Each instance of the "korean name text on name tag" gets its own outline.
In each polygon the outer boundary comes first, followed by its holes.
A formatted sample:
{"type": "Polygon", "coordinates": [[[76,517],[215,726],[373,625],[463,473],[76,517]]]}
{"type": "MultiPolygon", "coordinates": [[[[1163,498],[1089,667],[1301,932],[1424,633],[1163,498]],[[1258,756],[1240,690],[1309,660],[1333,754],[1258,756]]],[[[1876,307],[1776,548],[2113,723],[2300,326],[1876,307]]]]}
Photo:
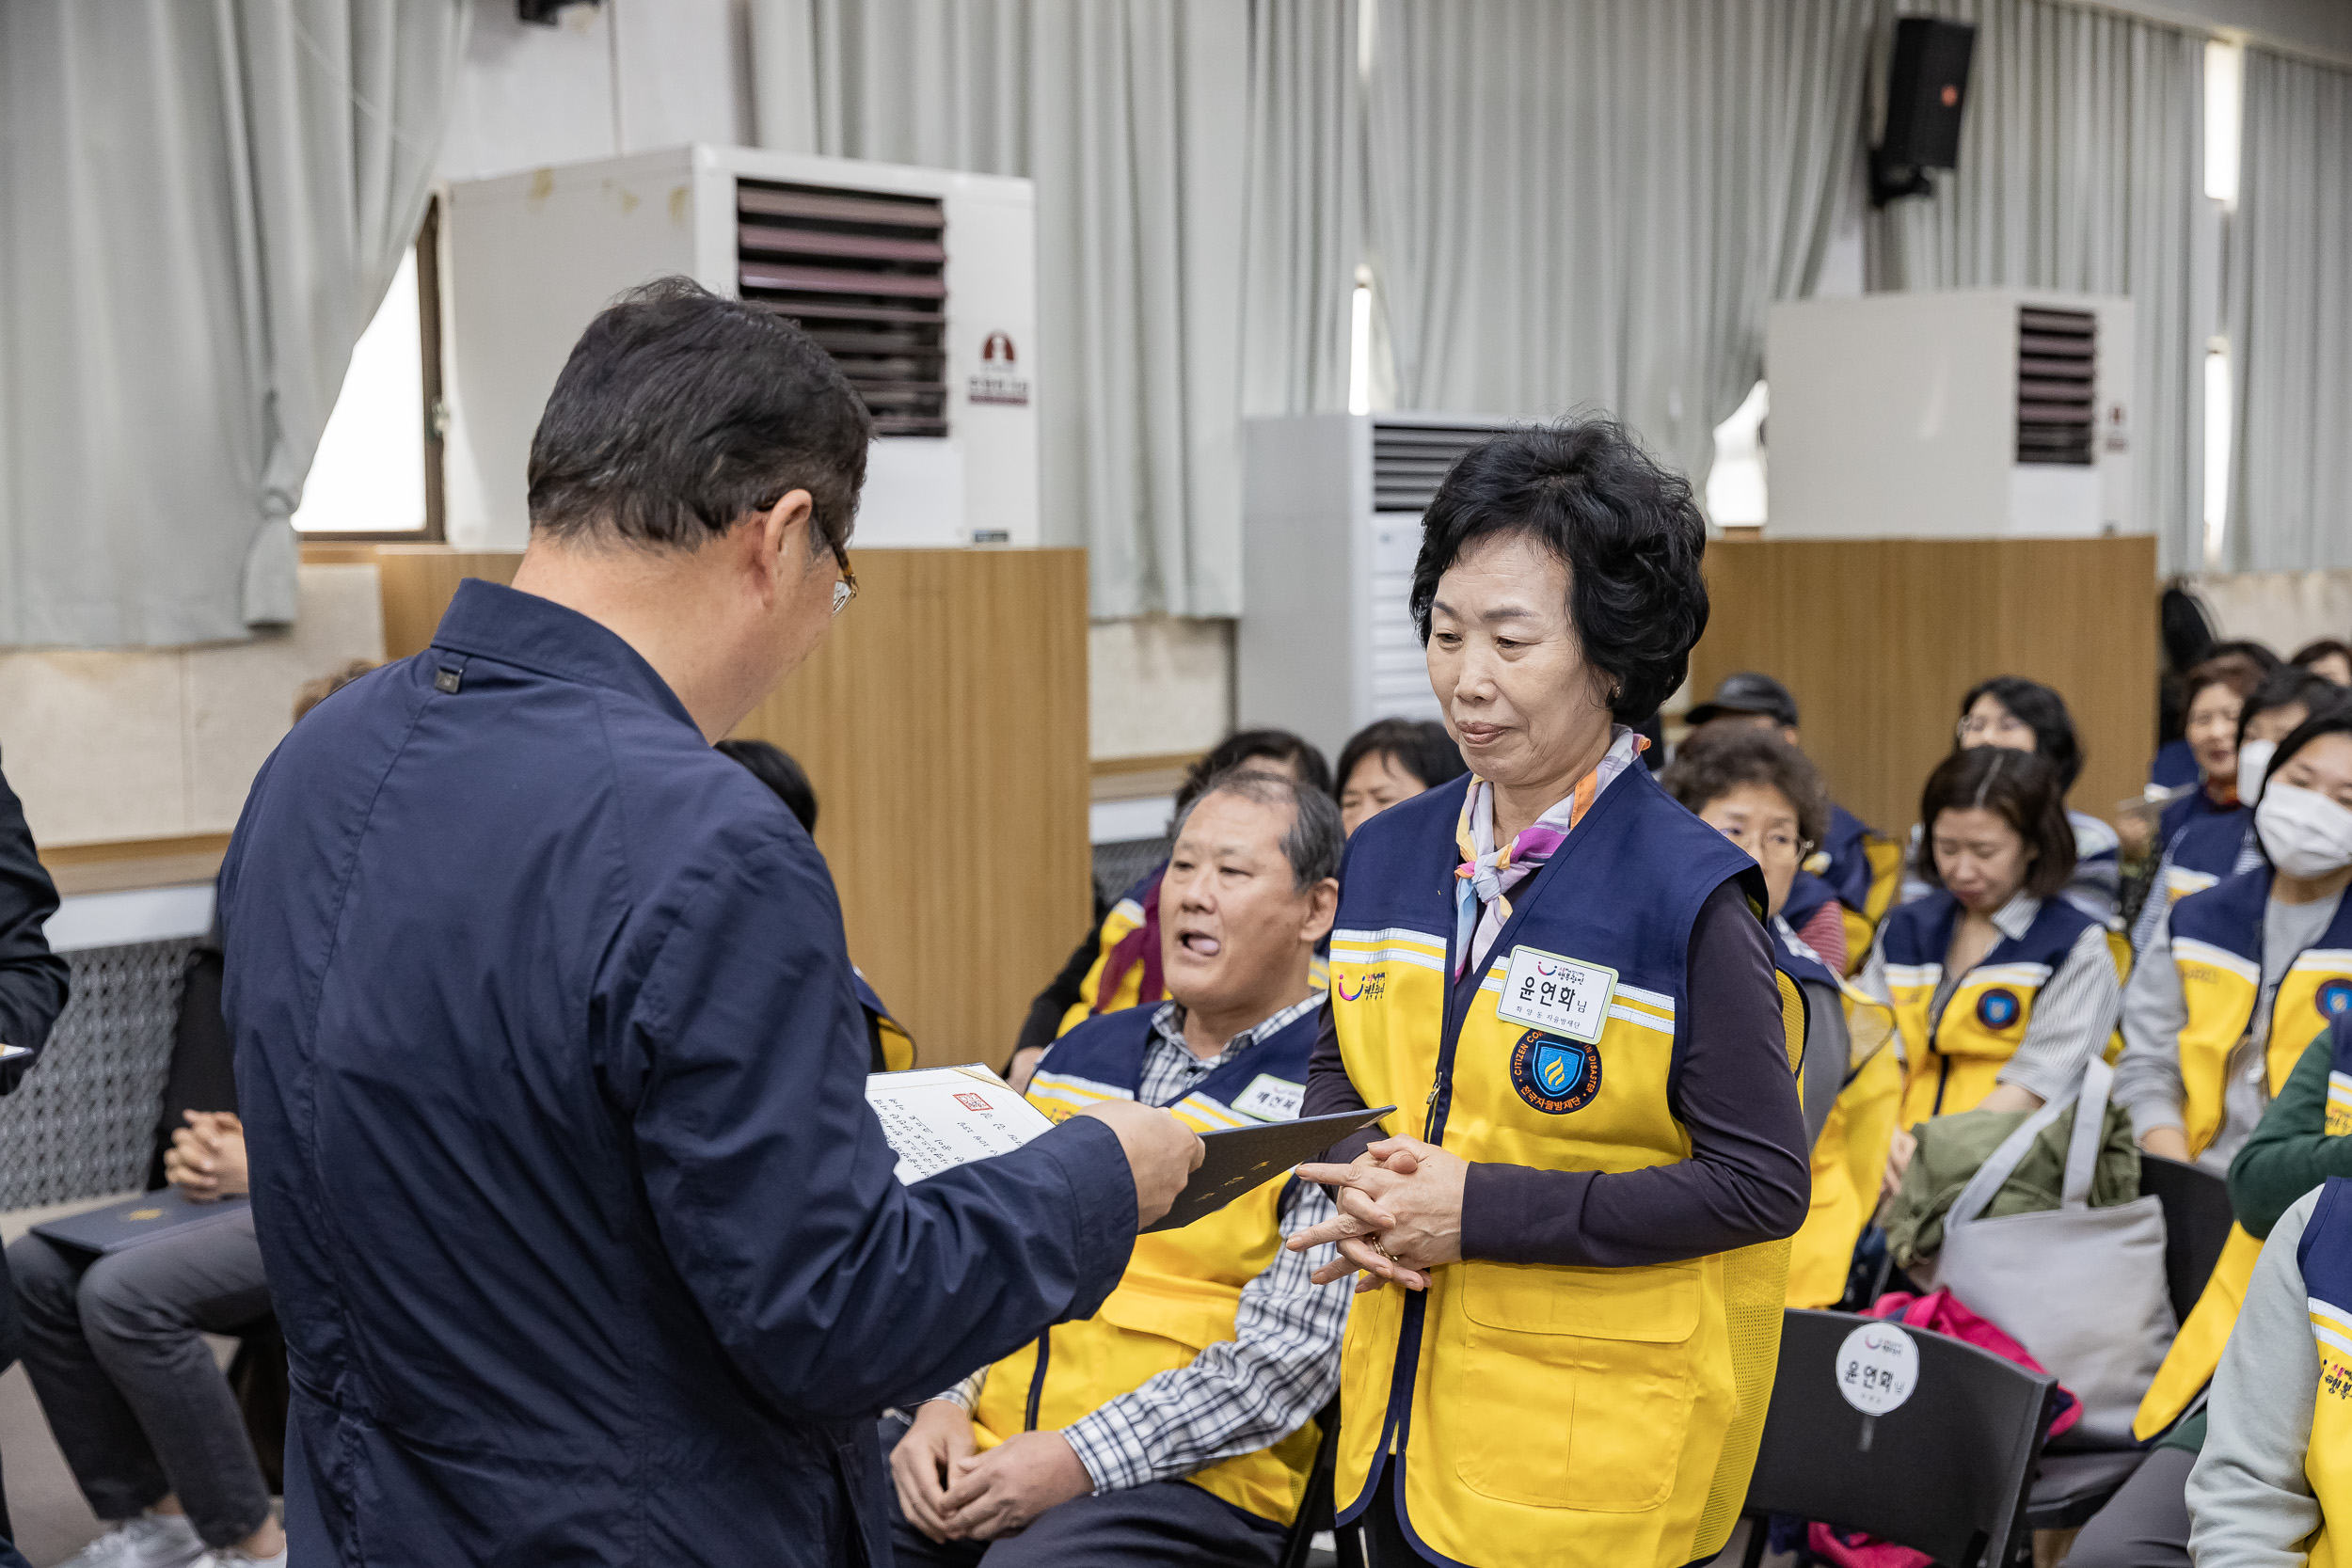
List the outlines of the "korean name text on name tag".
{"type": "Polygon", "coordinates": [[[1618,975],[1613,969],[1521,945],[1512,950],[1498,1009],[1500,1019],[1587,1043],[1598,1042],[1618,975]]]}

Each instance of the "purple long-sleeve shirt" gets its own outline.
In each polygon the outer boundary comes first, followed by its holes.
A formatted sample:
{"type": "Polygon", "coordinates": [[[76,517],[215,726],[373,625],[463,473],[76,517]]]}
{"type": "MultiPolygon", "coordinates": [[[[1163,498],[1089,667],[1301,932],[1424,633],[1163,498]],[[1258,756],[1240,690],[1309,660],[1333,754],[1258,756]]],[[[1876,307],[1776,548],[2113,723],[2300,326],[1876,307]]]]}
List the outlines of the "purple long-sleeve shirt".
{"type": "MultiPolygon", "coordinates": [[[[1788,1067],[1781,1007],[1766,935],[1736,883],[1725,883],[1706,901],[1692,927],[1688,965],[1687,1031],[1669,1074],[1669,1101],[1692,1141],[1688,1160],[1620,1173],[1545,1170],[1502,1164],[1471,1163],[1464,1193],[1461,1248],[1465,1259],[1547,1265],[1638,1266],[1704,1256],[1794,1234],[1809,1204],[1809,1151],[1797,1085],[1788,1067]]],[[[1332,1012],[1327,1005],[1301,1114],[1312,1116],[1366,1108],[1341,1059],[1332,1012]]],[[[1344,1164],[1383,1134],[1375,1128],[1334,1146],[1326,1158],[1344,1164]]]]}

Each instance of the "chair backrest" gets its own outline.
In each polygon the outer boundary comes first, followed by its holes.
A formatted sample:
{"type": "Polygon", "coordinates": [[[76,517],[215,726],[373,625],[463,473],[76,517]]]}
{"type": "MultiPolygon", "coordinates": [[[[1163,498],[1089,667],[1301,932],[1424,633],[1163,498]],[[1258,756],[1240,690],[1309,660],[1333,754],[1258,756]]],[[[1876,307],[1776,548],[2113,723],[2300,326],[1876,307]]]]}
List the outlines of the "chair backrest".
{"type": "Polygon", "coordinates": [[[1949,1568],[2003,1567],[2022,1527],[2021,1518],[2046,1430],[2056,1381],[1950,1337],[1907,1328],[1919,1353],[1916,1382],[1907,1401],[1883,1415],[1867,1418],[1839,1392],[1840,1352],[1851,1333],[1876,1321],[1836,1311],[1786,1310],[1776,1377],[1744,1512],[1788,1514],[1855,1529],[1924,1552],[1949,1568]]]}
{"type": "Polygon", "coordinates": [[[2234,1218],[2225,1180],[2198,1165],[2152,1155],[2141,1155],[2141,1192],[2158,1196],[2167,1225],[2166,1272],[2176,1320],[2185,1322],[2205,1285],[2222,1251],[2234,1218]]]}

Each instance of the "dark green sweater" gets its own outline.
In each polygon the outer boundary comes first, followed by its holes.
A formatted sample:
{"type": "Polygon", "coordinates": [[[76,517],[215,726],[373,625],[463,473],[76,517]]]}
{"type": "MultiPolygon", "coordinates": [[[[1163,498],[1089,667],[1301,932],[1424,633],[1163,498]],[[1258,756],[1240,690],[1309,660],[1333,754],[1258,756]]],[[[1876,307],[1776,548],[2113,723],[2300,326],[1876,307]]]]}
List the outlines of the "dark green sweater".
{"type": "MultiPolygon", "coordinates": [[[[2352,1136],[2330,1136],[2324,1131],[2333,1053],[2333,1030],[2320,1035],[2307,1049],[2230,1167],[2227,1180],[2232,1205],[2238,1223],[2255,1239],[2265,1239],[2286,1209],[2331,1176],[2352,1176],[2352,1136]]],[[[2202,1446],[2206,1418],[2201,1409],[2158,1444],[2195,1451],[2202,1446]]]]}

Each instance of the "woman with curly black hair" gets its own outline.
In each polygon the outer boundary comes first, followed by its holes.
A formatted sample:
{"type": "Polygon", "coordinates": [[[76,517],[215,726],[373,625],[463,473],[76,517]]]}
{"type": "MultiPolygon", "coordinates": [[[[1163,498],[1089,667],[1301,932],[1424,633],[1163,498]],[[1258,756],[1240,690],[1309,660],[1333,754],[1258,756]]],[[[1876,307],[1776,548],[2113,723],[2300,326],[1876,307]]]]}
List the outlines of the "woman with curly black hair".
{"type": "Polygon", "coordinates": [[[1373,1143],[1354,1138],[1299,1175],[1335,1187],[1343,1218],[1292,1239],[1294,1249],[1336,1241],[1341,1254],[1317,1278],[1364,1275],[1347,1331],[1338,1491],[1343,1518],[1364,1520],[1373,1563],[1683,1564],[1721,1549],[1744,1493],[1763,1410],[1735,1391],[1771,1374],[1791,1236],[1807,1212],[1807,1141],[1792,1070],[1803,1008],[1781,988],[1759,917],[1768,896],[1755,860],[1672,800],[1639,763],[1641,723],[1680,682],[1707,618],[1703,523],[1684,480],[1658,467],[1618,425],[1584,420],[1500,435],[1459,459],[1428,509],[1410,599],[1444,722],[1472,771],[1375,816],[1351,839],[1331,951],[1331,995],[1306,1099],[1308,1112],[1395,1105],[1373,1143]]]}

